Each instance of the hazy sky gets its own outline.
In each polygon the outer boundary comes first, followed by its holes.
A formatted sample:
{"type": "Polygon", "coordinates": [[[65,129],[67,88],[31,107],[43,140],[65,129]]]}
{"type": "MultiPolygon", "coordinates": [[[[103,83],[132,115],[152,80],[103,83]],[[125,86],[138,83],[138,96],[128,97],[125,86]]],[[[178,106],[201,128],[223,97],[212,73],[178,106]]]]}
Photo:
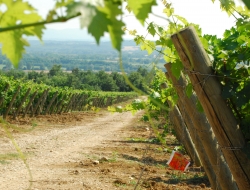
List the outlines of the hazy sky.
{"type": "MultiPolygon", "coordinates": [[[[221,37],[225,29],[229,29],[234,24],[235,20],[233,17],[229,17],[226,12],[222,12],[219,5],[218,0],[213,4],[211,0],[173,0],[167,2],[172,2],[173,6],[175,10],[175,14],[185,17],[189,22],[192,22],[200,25],[204,33],[209,34],[213,34],[217,35],[221,37]]],[[[48,10],[52,9],[55,2],[54,0],[28,0],[38,11],[44,18],[48,10]]],[[[128,13],[124,16],[124,20],[126,23],[128,29],[136,29],[139,34],[145,35],[146,31],[136,19],[128,13]]],[[[72,28],[80,28],[79,20],[77,18],[66,23],[54,24],[47,25],[47,28],[59,29],[72,28]]],[[[162,13],[163,8],[164,8],[160,0],[157,0],[158,6],[153,7],[153,13],[159,15],[164,16],[164,13],[162,13]]],[[[153,21],[162,26],[167,25],[166,21],[150,15],[150,18],[146,21],[150,22],[153,21]]],[[[129,38],[129,36],[127,35],[124,37],[129,38]]]]}

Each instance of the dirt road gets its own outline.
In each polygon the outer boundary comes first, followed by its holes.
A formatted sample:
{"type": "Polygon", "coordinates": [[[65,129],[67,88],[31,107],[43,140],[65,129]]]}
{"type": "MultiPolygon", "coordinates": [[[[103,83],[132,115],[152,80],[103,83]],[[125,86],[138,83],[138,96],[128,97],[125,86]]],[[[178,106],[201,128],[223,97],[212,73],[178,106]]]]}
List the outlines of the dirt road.
{"type": "MultiPolygon", "coordinates": [[[[25,128],[25,125],[35,122],[37,126],[35,130],[27,133],[12,131],[15,141],[26,156],[28,165],[32,175],[32,179],[23,161],[17,155],[12,142],[7,138],[5,133],[1,130],[0,147],[0,190],[23,190],[29,188],[33,190],[46,190],[50,189],[57,190],[80,190],[91,189],[96,190],[101,189],[105,190],[122,189],[134,189],[142,170],[143,164],[142,156],[145,152],[146,144],[142,141],[149,137],[149,130],[138,121],[139,113],[135,116],[130,113],[117,113],[113,114],[103,111],[98,113],[92,112],[53,116],[41,116],[32,120],[26,121],[18,120],[19,127],[25,128]],[[135,136],[140,133],[140,137],[135,136]]],[[[167,180],[166,170],[165,166],[169,155],[162,151],[154,152],[155,159],[152,156],[144,157],[153,163],[143,169],[147,172],[141,183],[140,189],[167,189],[176,188],[176,183],[167,180]]],[[[179,189],[186,189],[195,187],[199,189],[206,186],[202,180],[191,186],[185,183],[181,184],[179,189]]],[[[151,149],[155,150],[157,145],[151,145],[151,149]]]]}

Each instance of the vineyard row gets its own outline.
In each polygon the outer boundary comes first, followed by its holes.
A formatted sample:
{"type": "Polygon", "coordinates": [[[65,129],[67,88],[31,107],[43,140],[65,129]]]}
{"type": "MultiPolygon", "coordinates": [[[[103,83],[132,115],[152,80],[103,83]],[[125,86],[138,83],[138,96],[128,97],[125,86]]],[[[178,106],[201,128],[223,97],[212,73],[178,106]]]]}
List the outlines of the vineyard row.
{"type": "Polygon", "coordinates": [[[8,78],[9,77],[0,76],[0,89],[1,93],[0,98],[0,113],[5,119],[7,115],[11,115],[15,118],[16,116],[21,115],[25,117],[27,115],[31,116],[43,114],[58,114],[73,111],[83,111],[95,107],[101,108],[105,107],[121,102],[125,101],[136,96],[136,93],[110,92],[100,92],[84,91],[76,90],[68,88],[61,88],[53,87],[42,84],[36,84],[32,82],[24,82],[20,80],[18,81],[8,78]]]}

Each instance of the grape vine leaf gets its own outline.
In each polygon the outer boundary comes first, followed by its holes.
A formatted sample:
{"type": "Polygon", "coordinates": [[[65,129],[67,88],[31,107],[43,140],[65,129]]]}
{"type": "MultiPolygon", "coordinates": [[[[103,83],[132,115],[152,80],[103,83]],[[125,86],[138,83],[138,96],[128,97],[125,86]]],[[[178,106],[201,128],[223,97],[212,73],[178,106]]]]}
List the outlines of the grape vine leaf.
{"type": "Polygon", "coordinates": [[[121,28],[126,25],[121,21],[117,19],[118,16],[122,14],[119,4],[116,3],[112,1],[105,1],[104,6],[96,6],[92,4],[83,2],[74,2],[68,5],[67,8],[67,16],[72,16],[79,12],[81,13],[80,19],[81,27],[82,28],[87,27],[88,29],[88,33],[90,33],[95,39],[98,45],[100,43],[100,39],[103,35],[104,37],[105,32],[109,32],[111,39],[113,47],[120,51],[121,49],[122,36],[125,32],[121,28]]]}
{"type": "Polygon", "coordinates": [[[164,55],[165,53],[164,58],[164,59],[167,63],[171,63],[175,62],[176,58],[176,56],[175,56],[173,51],[170,49],[172,48],[166,47],[164,51],[164,55]]]}
{"type": "Polygon", "coordinates": [[[185,18],[178,15],[172,15],[175,17],[180,21],[186,26],[190,25],[189,24],[189,22],[188,22],[186,18],[185,20],[185,18]]]}
{"type": "Polygon", "coordinates": [[[183,66],[182,62],[178,59],[171,65],[171,70],[173,74],[176,78],[177,79],[179,79],[181,75],[181,72],[183,68],[183,66]]]}
{"type": "Polygon", "coordinates": [[[190,98],[192,94],[192,89],[193,91],[192,85],[190,82],[186,87],[185,92],[186,90],[186,95],[190,98]]]}
{"type": "Polygon", "coordinates": [[[230,16],[232,14],[232,10],[231,12],[232,7],[236,6],[235,5],[234,0],[220,0],[221,8],[221,9],[225,10],[230,16]]]}
{"type": "Polygon", "coordinates": [[[100,10],[101,8],[89,3],[81,2],[74,2],[68,5],[67,6],[67,16],[72,16],[79,12],[81,13],[80,20],[80,24],[81,28],[87,27],[88,29],[88,33],[90,33],[95,39],[97,43],[98,45],[101,37],[105,35],[103,34],[108,31],[108,25],[111,24],[111,20],[107,17],[107,14],[100,10]]]}
{"type": "MultiPolygon", "coordinates": [[[[12,62],[12,63],[17,69],[19,61],[22,57],[22,53],[26,52],[25,51],[25,46],[29,46],[29,43],[23,37],[23,35],[30,36],[37,36],[41,41],[42,35],[42,30],[45,28],[43,24],[39,26],[32,26],[20,29],[14,29],[9,31],[1,32],[0,28],[0,43],[2,43],[2,54],[6,55],[8,59],[12,62]]],[[[14,27],[17,25],[32,23],[42,21],[42,18],[30,4],[21,0],[17,1],[4,0],[0,2],[7,7],[6,11],[0,13],[1,20],[0,27],[3,28],[14,27]]]]}
{"type": "Polygon", "coordinates": [[[169,7],[168,9],[168,7],[164,9],[163,12],[164,13],[166,13],[167,17],[173,16],[172,15],[174,12],[174,8],[169,7]]]}
{"type": "Polygon", "coordinates": [[[141,46],[141,50],[147,50],[148,54],[150,55],[153,51],[155,48],[155,43],[151,41],[147,40],[143,41],[141,46]]]}
{"type": "Polygon", "coordinates": [[[121,50],[122,36],[124,33],[123,29],[122,29],[125,25],[122,21],[117,19],[118,15],[122,15],[122,11],[119,5],[120,4],[115,3],[112,1],[105,1],[105,6],[104,8],[100,8],[100,10],[106,13],[111,21],[112,24],[110,24],[108,25],[108,29],[112,43],[113,47],[119,51],[121,50]]]}
{"type": "Polygon", "coordinates": [[[156,32],[155,27],[152,21],[148,26],[147,29],[149,33],[153,36],[154,36],[156,32]]]}
{"type": "Polygon", "coordinates": [[[88,27],[88,33],[90,33],[96,40],[97,44],[99,44],[100,40],[101,37],[105,35],[103,34],[106,32],[108,32],[108,25],[112,23],[111,22],[110,19],[107,18],[107,14],[103,13],[103,12],[96,9],[96,14],[93,18],[89,26],[88,27]]]}
{"type": "Polygon", "coordinates": [[[201,113],[204,113],[204,110],[200,102],[200,101],[197,100],[196,105],[197,110],[201,113]]]}
{"type": "Polygon", "coordinates": [[[152,6],[157,5],[156,0],[127,0],[128,5],[133,13],[135,14],[136,18],[140,21],[143,26],[144,24],[144,22],[148,16],[149,13],[151,13],[151,10],[152,6]]]}

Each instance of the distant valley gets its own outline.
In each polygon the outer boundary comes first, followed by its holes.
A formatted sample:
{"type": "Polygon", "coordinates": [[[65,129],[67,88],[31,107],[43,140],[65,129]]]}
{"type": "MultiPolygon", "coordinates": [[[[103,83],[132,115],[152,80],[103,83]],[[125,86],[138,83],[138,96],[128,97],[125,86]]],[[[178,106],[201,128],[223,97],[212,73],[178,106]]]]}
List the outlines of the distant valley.
{"type": "MultiPolygon", "coordinates": [[[[92,40],[87,41],[71,40],[46,40],[47,36],[42,44],[39,40],[29,40],[30,46],[26,48],[26,52],[23,56],[23,58],[20,62],[19,69],[24,70],[30,70],[45,71],[51,69],[53,65],[61,65],[64,71],[70,71],[75,68],[79,68],[81,70],[85,70],[98,71],[102,70],[108,72],[119,72],[120,68],[118,56],[118,52],[113,49],[110,41],[102,41],[99,46],[92,40]]],[[[159,53],[155,52],[150,55],[147,54],[147,51],[142,51],[139,46],[138,47],[132,39],[128,41],[124,41],[122,45],[122,53],[123,67],[127,73],[134,71],[136,71],[139,67],[143,67],[149,70],[152,68],[152,63],[157,64],[159,68],[163,69],[164,61],[159,53]]],[[[8,59],[4,56],[0,54],[0,68],[3,70],[9,70],[12,66],[8,59]]],[[[76,37],[80,34],[74,34],[71,35],[76,37]]]]}

